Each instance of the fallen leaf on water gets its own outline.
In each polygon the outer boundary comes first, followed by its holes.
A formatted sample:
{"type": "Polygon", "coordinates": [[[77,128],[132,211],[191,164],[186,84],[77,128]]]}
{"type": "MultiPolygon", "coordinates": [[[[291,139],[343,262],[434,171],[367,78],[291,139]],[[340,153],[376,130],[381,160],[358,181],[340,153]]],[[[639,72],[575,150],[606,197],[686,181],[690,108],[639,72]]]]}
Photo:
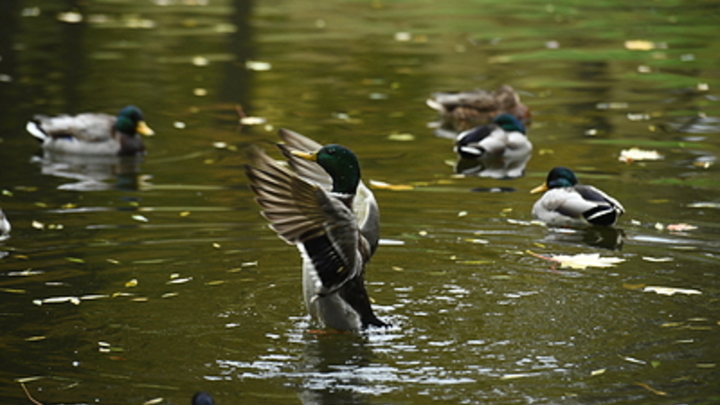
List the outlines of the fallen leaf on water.
{"type": "Polygon", "coordinates": [[[657,395],[663,396],[667,396],[668,395],[666,392],[660,391],[652,387],[647,384],[639,382],[635,382],[635,384],[650,391],[651,392],[657,395]]]}
{"type": "Polygon", "coordinates": [[[146,217],[142,215],[136,214],[137,215],[133,215],[132,218],[133,220],[141,222],[149,222],[149,221],[146,217]]]}
{"type": "Polygon", "coordinates": [[[132,279],[125,283],[125,287],[136,287],[138,284],[138,280],[136,279],[132,279]]]}
{"type": "Polygon", "coordinates": [[[81,264],[86,262],[81,258],[69,257],[64,258],[68,261],[75,263],[79,263],[81,264]]]}
{"type": "Polygon", "coordinates": [[[411,141],[415,140],[415,136],[412,134],[406,133],[402,133],[400,134],[392,134],[388,136],[388,140],[397,141],[402,141],[400,142],[407,141],[411,141]]]}
{"type": "Polygon", "coordinates": [[[172,284],[181,284],[186,283],[192,280],[194,278],[190,277],[185,277],[187,278],[175,278],[165,283],[169,285],[172,284]]]}
{"type": "Polygon", "coordinates": [[[79,23],[83,20],[83,16],[79,12],[73,11],[69,11],[67,12],[62,12],[57,15],[58,20],[63,22],[72,24],[79,23]]]}
{"type": "Polygon", "coordinates": [[[142,404],[145,405],[154,405],[160,403],[164,401],[164,398],[160,397],[159,397],[147,401],[142,404]]]}
{"type": "Polygon", "coordinates": [[[595,376],[603,374],[606,372],[606,368],[600,368],[602,369],[593,370],[590,374],[591,376],[595,376]]]}
{"type": "Polygon", "coordinates": [[[508,380],[513,379],[524,378],[532,376],[532,374],[526,373],[519,373],[515,374],[505,374],[500,377],[501,380],[508,380]]]}
{"type": "Polygon", "coordinates": [[[266,71],[271,70],[272,66],[271,64],[267,62],[248,60],[245,64],[246,69],[254,71],[266,71]]]}
{"type": "Polygon", "coordinates": [[[370,180],[369,183],[372,188],[376,189],[396,191],[402,191],[411,190],[415,188],[410,185],[406,185],[402,184],[398,185],[395,185],[380,181],[370,180]]]}
{"type": "Polygon", "coordinates": [[[657,263],[664,262],[670,262],[674,260],[672,257],[653,257],[643,256],[642,259],[649,262],[653,262],[657,263]]]}
{"type": "Polygon", "coordinates": [[[679,223],[677,224],[673,224],[667,225],[667,229],[671,231],[679,231],[677,232],[694,230],[698,229],[698,227],[691,225],[683,223],[679,223]]]}
{"type": "Polygon", "coordinates": [[[720,203],[712,202],[700,202],[696,203],[692,203],[687,205],[688,207],[695,208],[720,208],[720,203]]]}
{"type": "Polygon", "coordinates": [[[247,116],[245,117],[241,117],[239,120],[240,123],[244,125],[262,125],[267,123],[267,119],[261,117],[247,116]]]}
{"type": "Polygon", "coordinates": [[[561,264],[561,268],[584,269],[588,267],[613,267],[614,265],[625,261],[625,259],[612,257],[600,257],[600,253],[569,255],[559,255],[543,256],[527,250],[527,253],[536,257],[546,260],[556,262],[561,264]]]}
{"type": "Polygon", "coordinates": [[[661,154],[654,150],[643,150],[634,147],[627,150],[622,150],[620,153],[619,160],[629,164],[635,161],[660,160],[664,158],[661,154]]]}
{"type": "Polygon", "coordinates": [[[702,292],[698,290],[667,287],[655,286],[647,286],[643,288],[643,292],[654,292],[658,294],[671,296],[675,294],[698,295],[702,294],[702,292]]]}
{"type": "Polygon", "coordinates": [[[21,294],[27,293],[26,292],[26,290],[20,289],[2,288],[0,288],[0,291],[8,293],[21,294]]]}
{"type": "Polygon", "coordinates": [[[34,220],[33,222],[32,220],[31,226],[36,229],[42,230],[46,227],[45,226],[43,223],[34,220]]]}
{"type": "Polygon", "coordinates": [[[47,339],[47,337],[45,336],[34,336],[24,339],[27,341],[31,342],[35,341],[39,341],[47,339]]]}
{"type": "Polygon", "coordinates": [[[668,44],[662,43],[654,43],[650,41],[644,40],[629,40],[624,43],[625,48],[629,50],[636,50],[645,51],[657,49],[666,49],[668,44]]]}
{"type": "Polygon", "coordinates": [[[629,362],[637,364],[641,364],[643,365],[648,363],[646,361],[631,357],[627,356],[620,356],[621,358],[622,359],[629,362]]]}

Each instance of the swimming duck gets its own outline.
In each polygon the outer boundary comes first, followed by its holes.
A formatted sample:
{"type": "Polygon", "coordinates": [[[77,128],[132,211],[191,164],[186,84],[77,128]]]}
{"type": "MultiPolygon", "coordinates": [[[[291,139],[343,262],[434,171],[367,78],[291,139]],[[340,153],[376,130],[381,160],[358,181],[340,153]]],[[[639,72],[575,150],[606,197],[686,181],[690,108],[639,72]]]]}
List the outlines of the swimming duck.
{"type": "Polygon", "coordinates": [[[357,331],[370,326],[388,326],[374,315],[364,283],[364,271],[379,242],[379,210],[373,194],[361,181],[360,165],[356,156],[350,149],[337,144],[322,145],[300,134],[282,129],[279,133],[285,144],[277,144],[293,171],[287,169],[258,149],[253,149],[250,156],[254,166],[246,165],[246,172],[263,214],[281,239],[298,247],[303,261],[303,294],[308,313],[323,326],[342,331],[357,331]]]}
{"type": "Polygon", "coordinates": [[[0,208],[0,240],[4,240],[8,237],[11,230],[11,226],[4,213],[0,208]]]}
{"type": "Polygon", "coordinates": [[[615,199],[593,186],[580,184],[572,170],[565,167],[555,167],[549,173],[545,183],[533,189],[530,193],[545,192],[541,198],[535,203],[532,209],[532,217],[553,226],[559,226],[580,227],[593,225],[612,226],[625,211],[622,205],[615,199]]]}
{"type": "Polygon", "coordinates": [[[95,155],[134,155],[144,151],[144,144],[142,140],[137,134],[149,136],[154,134],[153,130],[145,123],[141,110],[134,106],[127,106],[121,110],[116,117],[101,113],[83,113],[75,116],[65,115],[54,116],[36,115],[26,126],[26,130],[40,141],[46,151],[74,154],[95,155]]]}
{"type": "Polygon", "coordinates": [[[459,132],[490,123],[495,116],[502,113],[508,113],[514,116],[525,125],[529,125],[531,121],[531,113],[528,107],[521,102],[518,95],[510,85],[502,85],[494,92],[480,90],[450,93],[434,93],[431,98],[426,101],[427,105],[440,113],[441,117],[440,127],[444,129],[459,132]]]}
{"type": "Polygon", "coordinates": [[[456,172],[467,174],[477,174],[484,177],[503,178],[515,178],[520,177],[524,174],[524,170],[531,156],[532,144],[527,138],[525,128],[519,120],[511,114],[504,113],[495,117],[492,124],[482,125],[460,133],[457,137],[454,150],[458,155],[459,159],[456,165],[456,172]]]}

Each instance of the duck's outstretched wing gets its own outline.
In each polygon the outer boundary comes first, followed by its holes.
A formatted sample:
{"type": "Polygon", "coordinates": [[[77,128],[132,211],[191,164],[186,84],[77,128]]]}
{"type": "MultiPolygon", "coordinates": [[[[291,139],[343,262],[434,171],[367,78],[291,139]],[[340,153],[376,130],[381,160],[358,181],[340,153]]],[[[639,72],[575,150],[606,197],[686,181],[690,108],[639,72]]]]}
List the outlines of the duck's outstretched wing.
{"type": "Polygon", "coordinates": [[[362,261],[359,251],[360,235],[354,214],[344,203],[319,186],[309,182],[281,166],[260,150],[253,147],[251,151],[251,159],[254,166],[246,166],[246,173],[251,182],[251,189],[256,193],[256,201],[262,208],[262,214],[281,238],[292,244],[297,244],[312,262],[323,287],[319,294],[331,294],[336,291],[348,281],[362,273],[362,261]]]}
{"type": "MultiPolygon", "coordinates": [[[[318,150],[323,146],[312,139],[293,131],[285,129],[280,129],[279,134],[284,143],[277,146],[297,175],[308,182],[316,184],[329,192],[332,187],[332,180],[322,167],[315,162],[309,161],[292,154],[292,150],[299,150],[305,152],[312,152],[318,150]]],[[[379,241],[379,211],[375,197],[371,190],[360,181],[357,188],[352,207],[355,215],[357,225],[368,246],[369,253],[364,261],[368,261],[376,249],[379,241]]]]}

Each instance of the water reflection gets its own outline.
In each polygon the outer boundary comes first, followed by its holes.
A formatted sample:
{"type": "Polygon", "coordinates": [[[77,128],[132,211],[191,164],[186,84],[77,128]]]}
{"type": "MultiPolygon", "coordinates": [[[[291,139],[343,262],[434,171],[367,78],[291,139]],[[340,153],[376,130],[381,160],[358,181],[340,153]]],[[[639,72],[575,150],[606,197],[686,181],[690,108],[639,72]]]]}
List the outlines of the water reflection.
{"type": "Polygon", "coordinates": [[[148,175],[141,174],[140,167],[143,161],[143,156],[85,156],[66,154],[58,154],[45,151],[42,157],[36,156],[32,158],[33,162],[40,165],[42,174],[68,179],[75,182],[60,185],[57,189],[80,191],[95,191],[115,189],[120,190],[137,190],[147,186],[148,175]]]}
{"type": "Polygon", "coordinates": [[[560,228],[550,227],[542,241],[552,243],[559,243],[581,245],[586,245],[594,248],[598,248],[610,250],[621,250],[625,236],[625,232],[621,229],[617,229],[612,227],[590,227],[582,229],[560,228]]]}
{"type": "Polygon", "coordinates": [[[303,404],[308,405],[353,404],[363,404],[367,403],[366,395],[375,393],[374,385],[358,371],[372,364],[373,353],[366,345],[366,337],[360,335],[347,333],[323,333],[319,334],[305,334],[303,355],[301,363],[302,375],[299,396],[303,404]]]}

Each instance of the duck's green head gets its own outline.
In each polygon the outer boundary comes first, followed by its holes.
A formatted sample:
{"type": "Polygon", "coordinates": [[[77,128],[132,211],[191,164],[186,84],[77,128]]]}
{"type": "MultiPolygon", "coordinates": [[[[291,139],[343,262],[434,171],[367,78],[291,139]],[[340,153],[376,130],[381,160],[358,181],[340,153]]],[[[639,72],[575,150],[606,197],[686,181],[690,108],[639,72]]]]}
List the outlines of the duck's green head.
{"type": "Polygon", "coordinates": [[[323,146],[319,151],[311,153],[296,151],[291,152],[296,156],[316,162],[330,175],[333,180],[333,192],[349,194],[354,194],[361,179],[361,174],[359,162],[355,154],[349,149],[343,146],[335,144],[323,146]]]}
{"type": "Polygon", "coordinates": [[[138,107],[130,105],[132,106],[127,106],[121,110],[118,114],[115,125],[115,129],[120,132],[126,134],[133,135],[136,133],[140,133],[141,135],[150,136],[154,135],[154,131],[145,123],[142,112],[138,107]]]}
{"type": "Polygon", "coordinates": [[[510,132],[520,132],[524,134],[527,132],[524,126],[516,117],[508,113],[504,113],[497,116],[493,120],[493,122],[504,130],[510,132]]]}
{"type": "Polygon", "coordinates": [[[571,187],[579,183],[573,171],[565,167],[554,167],[549,173],[545,183],[531,190],[531,193],[535,193],[545,191],[549,189],[571,187]]]}

